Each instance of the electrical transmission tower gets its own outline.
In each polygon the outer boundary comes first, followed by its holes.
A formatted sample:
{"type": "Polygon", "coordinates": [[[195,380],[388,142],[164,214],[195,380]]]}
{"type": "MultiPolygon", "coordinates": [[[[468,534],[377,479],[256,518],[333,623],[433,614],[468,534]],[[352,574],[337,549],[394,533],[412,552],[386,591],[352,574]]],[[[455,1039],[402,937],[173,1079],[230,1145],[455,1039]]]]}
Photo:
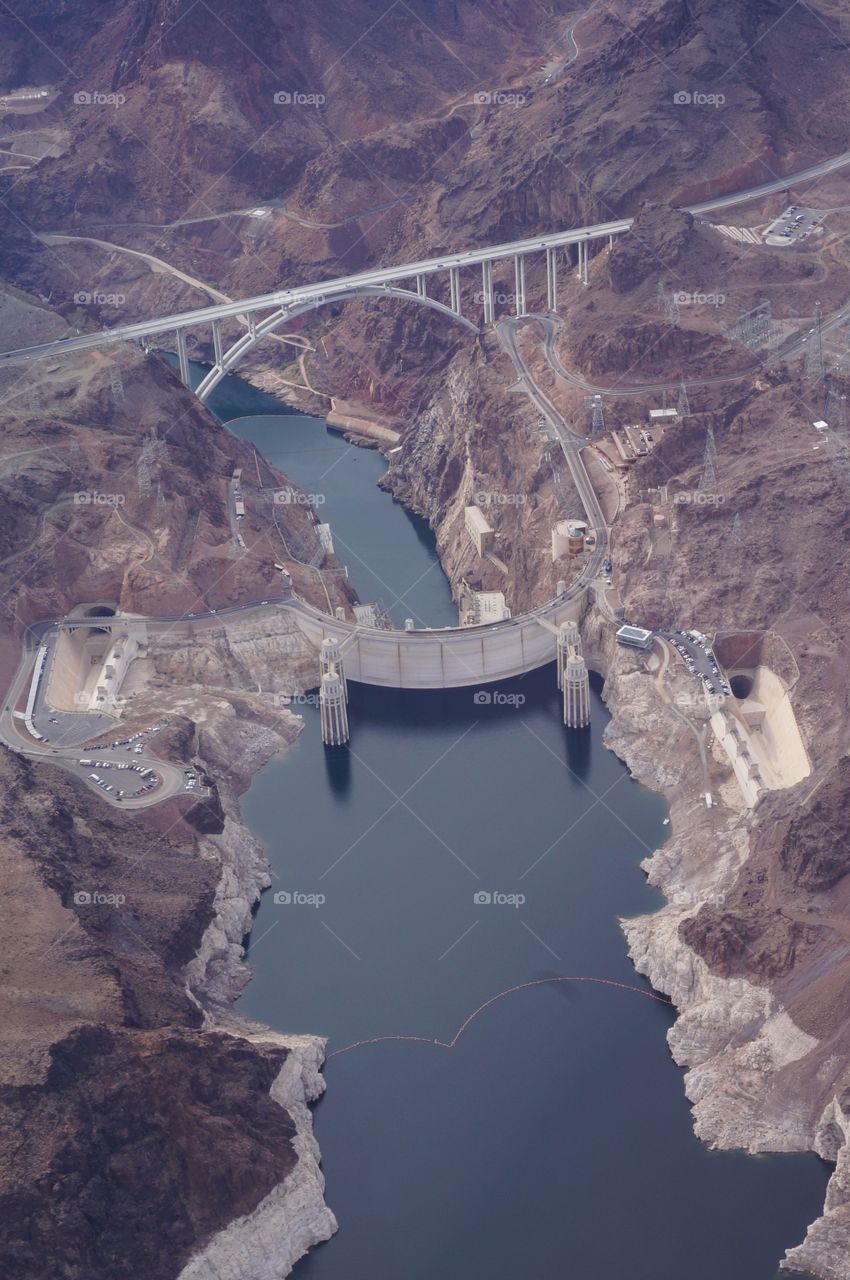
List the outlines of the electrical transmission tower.
{"type": "Polygon", "coordinates": [[[659,281],[657,288],[657,305],[666,322],[671,325],[679,325],[679,305],[677,293],[668,293],[663,283],[659,281]]]}
{"type": "Polygon", "coordinates": [[[689,401],[686,384],[684,378],[680,384],[677,408],[678,416],[682,418],[689,416],[691,411],[689,401]]]}
{"type": "Polygon", "coordinates": [[[737,512],[732,523],[731,537],[736,541],[740,542],[743,536],[742,529],[742,524],[740,512],[737,512]]]}
{"type": "Polygon", "coordinates": [[[158,438],[152,430],[144,440],[136,465],[137,484],[140,492],[145,493],[150,491],[153,471],[168,460],[168,446],[164,441],[158,438]]]}

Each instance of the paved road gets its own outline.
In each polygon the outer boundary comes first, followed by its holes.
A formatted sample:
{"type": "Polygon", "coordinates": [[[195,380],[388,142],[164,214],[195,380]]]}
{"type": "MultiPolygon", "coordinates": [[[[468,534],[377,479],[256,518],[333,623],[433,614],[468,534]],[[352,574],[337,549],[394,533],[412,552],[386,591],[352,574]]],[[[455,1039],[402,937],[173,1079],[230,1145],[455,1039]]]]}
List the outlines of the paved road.
{"type": "MultiPolygon", "coordinates": [[[[184,771],[145,752],[138,754],[121,749],[94,752],[92,757],[112,765],[131,762],[154,770],[162,782],[155,790],[137,798],[127,797],[121,802],[94,784],[89,775],[100,770],[78,765],[79,757],[88,758],[90,754],[67,742],[71,732],[83,744],[107,731],[116,722],[109,716],[74,714],[65,727],[60,717],[57,726],[51,725],[48,711],[42,707],[37,713],[36,726],[40,732],[46,730],[57,736],[55,742],[36,743],[19,720],[12,713],[29,686],[36,651],[51,629],[52,624],[44,623],[28,631],[20,663],[7,692],[0,718],[0,742],[19,754],[59,766],[82,781],[116,808],[136,810],[150,807],[172,796],[186,792],[184,771]]],[[[131,771],[119,771],[113,767],[107,780],[111,782],[113,773],[118,778],[132,778],[134,782],[127,782],[125,790],[140,784],[139,774],[131,771]]]]}
{"type": "Polygon", "coordinates": [[[92,349],[119,342],[141,340],[165,333],[211,323],[215,319],[233,318],[248,312],[266,310],[270,312],[303,304],[318,304],[328,296],[340,297],[368,287],[378,287],[412,279],[418,275],[431,275],[453,267],[474,266],[492,260],[517,256],[551,247],[556,248],[624,233],[630,229],[633,219],[620,219],[615,221],[464,252],[369,271],[299,287],[279,291],[229,303],[221,303],[171,315],[21,349],[0,353],[0,362],[27,361],[69,352],[92,349]]]}
{"type": "MultiPolygon", "coordinates": [[[[227,303],[222,303],[102,331],[0,353],[0,363],[28,361],[67,352],[91,349],[124,341],[142,340],[168,332],[208,324],[213,320],[237,317],[247,312],[270,311],[319,302],[328,296],[341,297],[367,287],[381,286],[412,279],[418,275],[429,276],[452,267],[467,267],[551,248],[559,248],[625,233],[632,227],[633,218],[624,218],[565,231],[378,269],[227,303]]],[[[850,151],[790,175],[742,191],[686,207],[691,213],[705,213],[785,189],[789,185],[829,173],[850,163],[850,151]]]]}
{"type": "Polygon", "coordinates": [[[790,187],[830,173],[850,164],[850,151],[849,151],[787,176],[775,179],[735,194],[712,199],[686,207],[688,211],[695,215],[712,212],[767,195],[779,193],[790,187]]]}
{"type": "Polygon", "coordinates": [[[518,327],[529,322],[524,318],[499,321],[496,328],[501,342],[517,372],[524,391],[540,415],[552,429],[560,444],[574,484],[582,503],[589,527],[595,531],[597,541],[579,578],[570,590],[581,584],[581,591],[600,578],[603,564],[608,555],[608,531],[603,512],[579,451],[587,441],[571,429],[549,399],[536,384],[520,351],[516,340],[518,327]]]}

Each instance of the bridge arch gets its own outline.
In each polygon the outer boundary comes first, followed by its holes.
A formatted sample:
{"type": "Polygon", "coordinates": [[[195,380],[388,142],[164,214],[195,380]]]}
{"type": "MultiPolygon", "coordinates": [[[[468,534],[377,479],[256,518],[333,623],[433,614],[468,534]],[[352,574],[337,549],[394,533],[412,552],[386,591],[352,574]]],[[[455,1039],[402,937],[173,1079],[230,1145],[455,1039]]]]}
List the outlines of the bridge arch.
{"type": "Polygon", "coordinates": [[[244,357],[266,337],[287,321],[325,305],[358,297],[389,297],[425,305],[467,328],[476,334],[480,332],[479,327],[465,317],[439,301],[426,295],[393,286],[368,286],[329,293],[289,307],[283,307],[266,317],[238,339],[209,371],[196,389],[197,398],[204,401],[219,382],[234,370],[244,357]]]}

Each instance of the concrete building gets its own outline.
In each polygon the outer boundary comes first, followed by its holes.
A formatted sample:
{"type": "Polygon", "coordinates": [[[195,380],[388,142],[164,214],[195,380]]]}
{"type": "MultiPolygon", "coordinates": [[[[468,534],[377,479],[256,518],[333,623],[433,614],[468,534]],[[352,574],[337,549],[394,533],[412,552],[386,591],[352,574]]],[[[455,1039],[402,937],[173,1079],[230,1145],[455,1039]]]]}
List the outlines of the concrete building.
{"type": "Polygon", "coordinates": [[[652,646],[653,633],[649,630],[627,624],[620,627],[616,633],[616,639],[618,643],[625,646],[638,648],[642,650],[649,650],[652,646]]]}
{"type": "Polygon", "coordinates": [[[465,506],[464,513],[465,528],[480,557],[484,557],[492,550],[495,539],[494,531],[479,507],[475,505],[465,506]]]}
{"type": "Polygon", "coordinates": [[[672,425],[677,422],[679,414],[677,408],[657,408],[649,411],[648,418],[650,425],[662,426],[667,425],[672,425]]]}
{"type": "Polygon", "coordinates": [[[141,624],[134,627],[133,632],[126,631],[118,635],[112,642],[104,657],[88,703],[88,710],[95,711],[110,710],[114,715],[117,698],[130,665],[146,646],[147,642],[146,629],[141,624]]]}
{"type": "Polygon", "coordinates": [[[588,528],[586,521],[569,519],[560,521],[552,528],[551,537],[552,557],[553,563],[565,556],[575,556],[583,550],[588,528]]]}
{"type": "Polygon", "coordinates": [[[460,626],[465,627],[483,625],[503,621],[511,618],[511,612],[506,603],[504,594],[499,591],[489,591],[480,589],[479,584],[463,581],[460,594],[458,608],[460,626]]]}

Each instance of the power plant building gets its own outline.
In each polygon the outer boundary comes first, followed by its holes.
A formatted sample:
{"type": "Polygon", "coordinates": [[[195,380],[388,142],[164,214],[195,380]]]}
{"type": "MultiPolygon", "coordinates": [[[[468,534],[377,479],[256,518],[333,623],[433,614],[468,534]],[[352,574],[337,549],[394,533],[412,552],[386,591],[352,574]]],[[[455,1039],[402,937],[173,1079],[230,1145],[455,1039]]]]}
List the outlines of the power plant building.
{"type": "Polygon", "coordinates": [[[465,528],[480,557],[484,557],[489,553],[493,546],[495,536],[494,531],[481,510],[477,505],[466,506],[464,513],[465,528]]]}
{"type": "Polygon", "coordinates": [[[620,627],[616,633],[616,639],[619,644],[644,650],[648,650],[652,647],[653,631],[627,624],[620,627]]]}

